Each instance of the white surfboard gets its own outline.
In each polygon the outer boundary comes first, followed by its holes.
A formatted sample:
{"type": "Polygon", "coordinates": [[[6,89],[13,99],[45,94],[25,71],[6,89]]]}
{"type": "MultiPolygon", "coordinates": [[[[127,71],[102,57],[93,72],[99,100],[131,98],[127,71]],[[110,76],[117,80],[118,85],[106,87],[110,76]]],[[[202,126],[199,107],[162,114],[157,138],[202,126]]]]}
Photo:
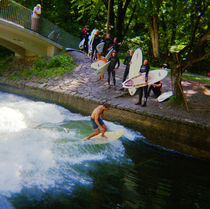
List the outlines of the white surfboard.
{"type": "Polygon", "coordinates": [[[89,144],[89,143],[92,144],[106,144],[114,141],[119,139],[125,132],[122,130],[119,131],[107,132],[105,134],[106,137],[102,137],[100,133],[99,135],[92,137],[92,138],[88,140],[84,140],[84,138],[82,141],[89,144]]]}
{"type": "Polygon", "coordinates": [[[103,42],[99,43],[96,47],[98,53],[99,51],[100,55],[103,51],[104,45],[106,43],[103,42]]]}
{"type": "Polygon", "coordinates": [[[112,54],[113,48],[111,48],[105,57],[107,61],[108,59],[109,61],[109,57],[110,58],[112,54]]]}
{"type": "Polygon", "coordinates": [[[107,72],[109,64],[110,64],[110,61],[106,63],[105,64],[98,68],[97,73],[96,71],[97,76],[101,76],[105,73],[107,72]]]}
{"type": "Polygon", "coordinates": [[[157,98],[158,100],[158,102],[163,102],[170,98],[173,94],[173,91],[170,91],[166,92],[162,94],[157,98]]]}
{"type": "Polygon", "coordinates": [[[83,38],[79,44],[79,49],[83,49],[84,48],[85,38],[83,38]]]}
{"type": "Polygon", "coordinates": [[[99,68],[106,64],[106,62],[102,60],[98,60],[100,61],[93,62],[91,65],[91,68],[98,70],[99,68]]]}
{"type": "Polygon", "coordinates": [[[88,55],[90,56],[92,53],[92,45],[94,40],[95,34],[98,29],[93,29],[89,37],[88,46],[88,55]]]}
{"type": "MultiPolygon", "coordinates": [[[[138,75],[142,64],[143,59],[142,54],[142,52],[140,48],[137,48],[134,53],[131,60],[131,63],[129,71],[128,78],[130,79],[138,75]]],[[[135,87],[130,87],[128,90],[131,96],[135,95],[136,89],[135,87]]]]}
{"type": "MultiPolygon", "coordinates": [[[[142,87],[146,85],[145,80],[145,73],[141,73],[141,75],[138,75],[134,77],[123,82],[123,88],[137,88],[142,87]]],[[[148,82],[147,80],[148,85],[150,85],[162,80],[167,76],[168,72],[167,70],[163,69],[155,69],[157,70],[153,70],[149,71],[148,78],[148,82]]]]}

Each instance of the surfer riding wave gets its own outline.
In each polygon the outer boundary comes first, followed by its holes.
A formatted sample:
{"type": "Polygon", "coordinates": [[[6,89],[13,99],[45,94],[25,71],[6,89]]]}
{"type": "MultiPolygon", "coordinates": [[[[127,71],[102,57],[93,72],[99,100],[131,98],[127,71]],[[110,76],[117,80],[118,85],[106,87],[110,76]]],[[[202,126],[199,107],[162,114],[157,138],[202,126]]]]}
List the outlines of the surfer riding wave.
{"type": "Polygon", "coordinates": [[[91,115],[91,121],[93,128],[96,131],[90,135],[84,139],[87,140],[88,140],[93,137],[99,134],[101,130],[101,136],[104,137],[106,136],[104,135],[107,130],[107,128],[103,121],[103,112],[108,110],[110,108],[110,104],[105,103],[102,105],[100,105],[96,107],[93,111],[91,115]]]}

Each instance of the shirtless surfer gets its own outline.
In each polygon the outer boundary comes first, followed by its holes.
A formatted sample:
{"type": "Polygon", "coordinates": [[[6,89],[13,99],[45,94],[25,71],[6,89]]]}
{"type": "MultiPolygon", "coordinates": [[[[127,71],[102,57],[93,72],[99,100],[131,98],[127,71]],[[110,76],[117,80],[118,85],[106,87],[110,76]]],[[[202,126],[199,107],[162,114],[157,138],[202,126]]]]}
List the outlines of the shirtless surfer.
{"type": "Polygon", "coordinates": [[[94,133],[93,133],[89,136],[84,139],[87,140],[88,140],[94,136],[98,135],[100,132],[101,130],[101,136],[104,137],[105,137],[104,133],[106,132],[107,128],[103,121],[103,112],[108,110],[110,107],[110,105],[106,103],[102,104],[104,105],[100,105],[96,107],[93,111],[91,115],[91,122],[93,127],[95,131],[94,133]]]}

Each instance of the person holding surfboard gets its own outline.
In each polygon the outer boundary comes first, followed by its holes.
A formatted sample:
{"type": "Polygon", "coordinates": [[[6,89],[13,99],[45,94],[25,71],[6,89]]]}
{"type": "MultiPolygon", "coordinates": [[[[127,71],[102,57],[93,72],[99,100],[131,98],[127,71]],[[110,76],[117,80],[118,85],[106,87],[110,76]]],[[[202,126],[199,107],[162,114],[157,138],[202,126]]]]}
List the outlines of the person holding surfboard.
{"type": "Polygon", "coordinates": [[[141,67],[139,72],[141,76],[141,73],[145,73],[145,80],[146,86],[142,87],[140,87],[138,91],[139,91],[139,98],[137,103],[135,104],[137,105],[142,105],[143,108],[144,107],[145,107],[147,102],[148,92],[148,76],[150,68],[149,65],[149,61],[147,58],[144,61],[144,63],[141,67]],[[144,101],[143,105],[142,104],[142,100],[143,94],[144,92],[144,101]]]}
{"type": "Polygon", "coordinates": [[[100,43],[101,40],[99,34],[100,33],[98,29],[95,34],[92,46],[92,55],[91,60],[93,61],[95,57],[95,53],[97,52],[96,46],[100,43]]]}
{"type": "MultiPolygon", "coordinates": [[[[96,61],[102,60],[103,61],[105,62],[103,63],[107,63],[107,61],[105,57],[101,56],[101,55],[98,51],[97,56],[97,60],[96,61]]],[[[99,80],[103,80],[104,78],[104,74],[100,76],[99,75],[99,80]]]]}
{"type": "Polygon", "coordinates": [[[113,45],[112,46],[113,50],[114,50],[118,53],[119,52],[120,44],[118,41],[117,37],[114,37],[113,41],[113,45]]]}
{"type": "Polygon", "coordinates": [[[101,136],[104,137],[106,136],[104,135],[107,130],[107,128],[103,121],[103,115],[104,111],[105,111],[109,110],[110,106],[110,104],[106,103],[102,104],[104,105],[100,105],[96,107],[93,111],[91,115],[91,122],[93,127],[95,131],[95,132],[90,135],[84,139],[87,140],[88,140],[93,137],[99,134],[101,130],[101,136]]]}
{"type": "Polygon", "coordinates": [[[125,81],[129,73],[130,66],[132,57],[134,53],[135,52],[131,49],[130,51],[129,49],[129,55],[127,56],[126,57],[123,63],[126,67],[124,72],[123,79],[123,83],[125,81]]]}
{"type": "Polygon", "coordinates": [[[108,82],[109,88],[111,88],[110,81],[111,74],[112,74],[113,82],[114,87],[116,87],[116,83],[115,74],[116,70],[119,68],[120,64],[119,58],[117,56],[117,51],[113,50],[112,55],[109,59],[108,61],[110,62],[108,69],[108,82]],[[117,63],[117,68],[116,66],[117,63]]]}
{"type": "Polygon", "coordinates": [[[104,40],[104,45],[103,52],[104,56],[109,52],[111,45],[112,47],[112,43],[113,43],[109,33],[107,35],[106,33],[106,38],[104,40]]]}

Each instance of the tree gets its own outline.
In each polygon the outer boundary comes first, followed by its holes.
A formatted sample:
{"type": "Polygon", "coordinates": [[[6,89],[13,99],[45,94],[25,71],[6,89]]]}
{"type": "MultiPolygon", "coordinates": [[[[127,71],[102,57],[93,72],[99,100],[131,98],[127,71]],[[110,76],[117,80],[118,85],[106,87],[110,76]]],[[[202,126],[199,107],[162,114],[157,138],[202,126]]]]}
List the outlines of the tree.
{"type": "Polygon", "coordinates": [[[181,84],[181,77],[183,72],[194,63],[198,62],[205,59],[210,56],[209,47],[209,40],[210,34],[208,21],[208,4],[206,1],[196,0],[178,0],[162,1],[150,0],[144,2],[150,12],[148,15],[149,26],[154,58],[161,59],[169,63],[169,67],[171,68],[172,78],[172,88],[176,97],[177,101],[183,102],[184,98],[183,90],[181,84]]]}

